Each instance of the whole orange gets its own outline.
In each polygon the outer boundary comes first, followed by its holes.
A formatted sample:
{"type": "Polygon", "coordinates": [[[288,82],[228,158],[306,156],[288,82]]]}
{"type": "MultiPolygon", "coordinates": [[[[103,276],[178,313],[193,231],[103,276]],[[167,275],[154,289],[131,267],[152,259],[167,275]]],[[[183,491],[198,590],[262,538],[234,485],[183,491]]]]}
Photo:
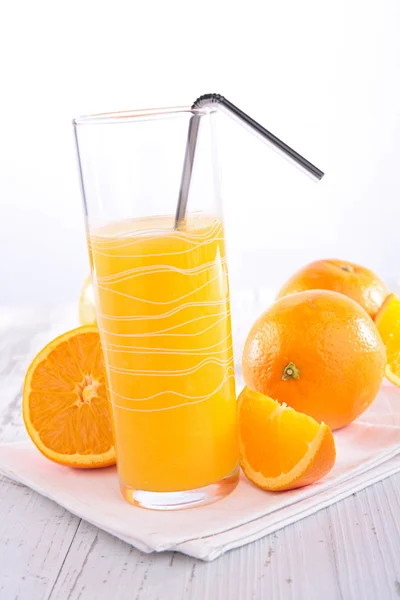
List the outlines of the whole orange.
{"type": "Polygon", "coordinates": [[[279,292],[278,297],[283,297],[293,293],[314,289],[321,289],[339,292],[351,298],[361,305],[373,319],[388,294],[385,285],[375,273],[365,267],[346,261],[335,259],[327,259],[313,262],[300,269],[286,282],[279,292]]]}
{"type": "Polygon", "coordinates": [[[243,354],[243,374],[247,386],[253,390],[269,396],[336,429],[347,425],[367,409],[377,394],[384,374],[386,357],[384,345],[373,321],[357,303],[344,295],[328,291],[312,290],[294,294],[278,300],[256,321],[247,338],[243,354]]]}

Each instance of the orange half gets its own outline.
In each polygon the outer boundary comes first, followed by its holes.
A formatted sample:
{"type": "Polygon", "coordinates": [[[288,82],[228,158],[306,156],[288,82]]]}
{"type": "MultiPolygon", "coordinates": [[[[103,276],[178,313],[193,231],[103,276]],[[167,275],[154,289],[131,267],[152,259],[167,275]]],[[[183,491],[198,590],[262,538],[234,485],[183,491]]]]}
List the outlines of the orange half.
{"type": "Polygon", "coordinates": [[[375,323],[386,348],[386,354],[387,360],[385,372],[386,377],[396,386],[400,387],[400,301],[395,294],[391,293],[387,297],[382,305],[375,318],[375,323]]]}
{"type": "Polygon", "coordinates": [[[273,491],[287,490],[304,486],[315,482],[327,474],[335,464],[336,452],[332,432],[328,426],[275,401],[269,397],[245,387],[238,398],[239,432],[239,444],[242,469],[249,480],[262,489],[273,491]]]}
{"type": "Polygon", "coordinates": [[[111,416],[105,382],[105,373],[99,335],[96,326],[83,326],[64,334],[52,341],[38,354],[29,367],[25,379],[23,395],[23,416],[26,428],[32,440],[40,451],[48,458],[60,464],[78,468],[92,468],[108,466],[114,464],[116,459],[112,431],[111,416]]]}

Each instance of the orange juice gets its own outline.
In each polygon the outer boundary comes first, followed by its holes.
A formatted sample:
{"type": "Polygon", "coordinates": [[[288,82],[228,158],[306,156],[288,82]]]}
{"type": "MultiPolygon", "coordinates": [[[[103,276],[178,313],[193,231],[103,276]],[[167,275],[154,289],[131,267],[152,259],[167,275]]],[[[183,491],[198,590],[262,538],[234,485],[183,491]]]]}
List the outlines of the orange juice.
{"type": "Polygon", "coordinates": [[[174,231],[172,216],[127,220],[91,230],[89,234],[89,246],[97,287],[97,319],[101,337],[108,378],[109,395],[113,410],[119,475],[123,485],[131,489],[164,492],[190,490],[214,483],[234,472],[238,462],[236,419],[236,402],[228,285],[223,226],[219,219],[203,215],[189,215],[183,228],[174,231]]]}

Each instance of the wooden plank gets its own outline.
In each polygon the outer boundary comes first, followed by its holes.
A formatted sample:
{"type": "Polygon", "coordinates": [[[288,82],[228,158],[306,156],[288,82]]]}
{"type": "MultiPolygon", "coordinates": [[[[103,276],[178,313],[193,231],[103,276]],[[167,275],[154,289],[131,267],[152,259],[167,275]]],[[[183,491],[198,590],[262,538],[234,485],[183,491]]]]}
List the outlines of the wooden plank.
{"type": "Polygon", "coordinates": [[[321,600],[361,600],[396,599],[400,578],[400,537],[396,520],[396,508],[398,501],[396,485],[400,484],[400,474],[390,480],[382,482],[312,516],[254,543],[229,553],[211,563],[204,563],[176,553],[165,553],[158,555],[146,555],[86,523],[80,525],[51,596],[51,600],[107,600],[111,598],[139,600],[212,600],[266,598],[270,600],[296,599],[321,600]],[[391,509],[385,511],[384,517],[380,516],[380,504],[390,505],[391,509]],[[395,533],[388,544],[388,534],[391,530],[395,533]]]}
{"type": "MultiPolygon", "coordinates": [[[[59,506],[29,489],[0,476],[0,598],[6,600],[43,600],[49,596],[81,520],[59,506]]],[[[44,340],[48,339],[51,322],[43,315],[38,315],[35,320],[14,319],[12,311],[6,314],[3,310],[0,321],[0,441],[13,441],[25,435],[21,412],[21,394],[24,375],[29,362],[44,340]]]]}
{"type": "Polygon", "coordinates": [[[22,486],[3,479],[0,484],[0,598],[6,600],[18,599],[41,600],[48,597],[50,593],[78,527],[80,520],[52,502],[22,486]]]}

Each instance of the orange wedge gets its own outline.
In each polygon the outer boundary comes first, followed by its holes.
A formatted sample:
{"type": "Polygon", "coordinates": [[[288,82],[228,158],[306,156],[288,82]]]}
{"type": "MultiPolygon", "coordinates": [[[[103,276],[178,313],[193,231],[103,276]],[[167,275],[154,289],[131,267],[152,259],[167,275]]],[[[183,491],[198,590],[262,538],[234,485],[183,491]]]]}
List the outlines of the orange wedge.
{"type": "Polygon", "coordinates": [[[32,440],[40,451],[48,458],[60,464],[78,468],[96,468],[115,464],[115,452],[112,433],[111,417],[105,383],[105,373],[98,331],[95,326],[82,326],[60,336],[47,345],[34,359],[26,374],[23,395],[23,415],[26,428],[32,440]]]}
{"type": "Polygon", "coordinates": [[[279,403],[269,397],[245,387],[238,398],[239,432],[239,442],[241,466],[248,479],[264,490],[276,491],[287,490],[312,484],[327,474],[334,466],[336,455],[334,439],[330,429],[325,423],[320,424],[312,418],[279,403]]]}
{"type": "Polygon", "coordinates": [[[400,301],[395,294],[391,293],[387,297],[383,303],[375,318],[375,323],[386,348],[386,364],[385,375],[395,385],[400,387],[400,301]]]}

